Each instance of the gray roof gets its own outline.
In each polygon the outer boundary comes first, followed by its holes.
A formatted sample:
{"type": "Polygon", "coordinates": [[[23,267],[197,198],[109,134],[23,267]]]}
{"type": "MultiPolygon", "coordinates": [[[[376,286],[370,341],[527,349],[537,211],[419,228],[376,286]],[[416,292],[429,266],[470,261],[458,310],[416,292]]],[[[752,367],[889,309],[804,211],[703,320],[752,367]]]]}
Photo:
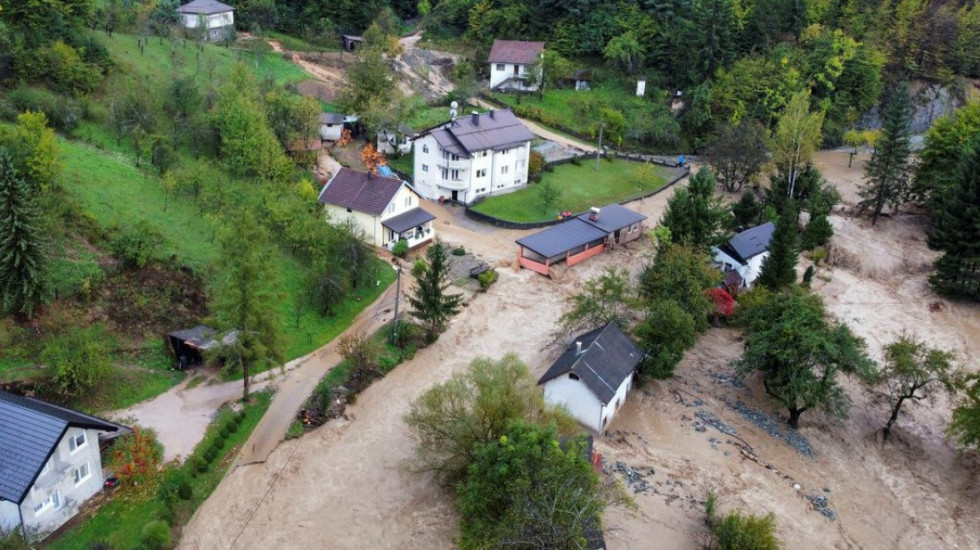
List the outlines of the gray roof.
{"type": "Polygon", "coordinates": [[[731,238],[728,243],[719,247],[725,252],[734,259],[746,263],[753,257],[768,250],[770,241],[774,230],[774,225],[771,221],[767,223],[744,231],[731,238]]]}
{"type": "Polygon", "coordinates": [[[69,427],[110,431],[117,431],[118,425],[75,411],[34,399],[19,396],[0,390],[0,499],[20,504],[69,427]]]}
{"type": "Polygon", "coordinates": [[[416,227],[434,219],[435,216],[421,208],[417,207],[399,215],[381,222],[382,225],[398,233],[400,233],[416,227]]]}
{"type": "Polygon", "coordinates": [[[628,227],[636,223],[640,223],[647,218],[646,216],[631,210],[617,203],[615,203],[602,207],[596,220],[590,220],[591,212],[587,212],[580,215],[578,217],[603,230],[609,233],[628,227]]]}
{"type": "Polygon", "coordinates": [[[581,335],[574,339],[565,351],[539,380],[539,385],[570,372],[575,373],[579,378],[604,405],[611,401],[622,382],[632,375],[644,354],[618,327],[616,323],[610,323],[581,335]],[[582,351],[578,354],[576,342],[581,342],[582,351]]]}
{"type": "Polygon", "coordinates": [[[202,350],[207,350],[219,345],[228,345],[232,344],[237,340],[238,330],[231,330],[219,335],[217,331],[204,325],[200,325],[193,328],[180,330],[169,333],[169,336],[177,339],[183,342],[188,346],[202,350]]]}
{"type": "Polygon", "coordinates": [[[590,218],[591,213],[586,213],[516,241],[520,245],[548,258],[557,256],[590,242],[601,239],[614,232],[644,220],[647,217],[615,203],[601,208],[597,220],[593,221],[590,218]]]}
{"type": "Polygon", "coordinates": [[[537,61],[538,56],[545,46],[544,42],[515,41],[507,40],[494,40],[491,50],[488,57],[488,62],[493,63],[507,63],[528,65],[533,64],[537,61]]]}
{"type": "Polygon", "coordinates": [[[338,171],[322,190],[318,200],[319,204],[330,204],[378,216],[382,214],[403,184],[402,180],[398,178],[386,177],[344,167],[338,171]]]}
{"type": "Polygon", "coordinates": [[[234,11],[234,8],[216,0],[192,0],[192,1],[180,7],[178,11],[183,14],[198,14],[209,15],[227,12],[234,11]]]}
{"type": "Polygon", "coordinates": [[[491,149],[496,151],[515,147],[533,140],[533,135],[510,110],[499,110],[481,114],[460,116],[454,121],[426,132],[432,135],[442,148],[460,156],[469,157],[476,152],[491,149]]]}
{"type": "Polygon", "coordinates": [[[321,113],[318,118],[318,122],[321,124],[340,124],[344,123],[345,115],[340,113],[321,113]]]}

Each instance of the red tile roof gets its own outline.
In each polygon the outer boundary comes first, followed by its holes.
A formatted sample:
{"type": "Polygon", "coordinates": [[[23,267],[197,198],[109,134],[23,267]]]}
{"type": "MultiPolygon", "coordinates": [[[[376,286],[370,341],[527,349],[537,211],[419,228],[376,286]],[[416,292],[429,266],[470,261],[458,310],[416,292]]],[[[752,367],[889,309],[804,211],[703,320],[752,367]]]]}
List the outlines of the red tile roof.
{"type": "Polygon", "coordinates": [[[404,182],[400,178],[385,177],[343,167],[327,184],[323,189],[318,200],[319,204],[331,204],[377,216],[382,214],[404,182]]]}
{"type": "Polygon", "coordinates": [[[489,55],[489,63],[507,63],[529,65],[533,64],[537,61],[539,53],[543,50],[545,43],[541,42],[511,41],[509,40],[495,40],[489,55]]]}

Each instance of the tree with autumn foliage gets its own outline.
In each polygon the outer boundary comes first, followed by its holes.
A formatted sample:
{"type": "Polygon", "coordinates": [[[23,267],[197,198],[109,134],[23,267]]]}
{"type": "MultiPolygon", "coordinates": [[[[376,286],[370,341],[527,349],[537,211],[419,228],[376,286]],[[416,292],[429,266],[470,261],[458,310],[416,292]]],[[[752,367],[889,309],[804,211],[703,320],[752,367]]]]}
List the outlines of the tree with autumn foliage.
{"type": "Polygon", "coordinates": [[[370,173],[374,174],[378,174],[378,166],[386,166],[388,161],[384,153],[376,150],[372,144],[368,143],[362,150],[361,155],[361,162],[370,173]]]}
{"type": "Polygon", "coordinates": [[[728,319],[732,317],[734,312],[734,307],[735,301],[731,294],[725,288],[709,288],[705,293],[714,305],[714,309],[709,316],[713,321],[719,321],[723,319],[728,319]]]}
{"type": "Polygon", "coordinates": [[[163,450],[153,430],[134,426],[132,433],[122,436],[113,443],[109,459],[109,468],[113,471],[123,484],[136,486],[152,479],[159,473],[163,450]]]}

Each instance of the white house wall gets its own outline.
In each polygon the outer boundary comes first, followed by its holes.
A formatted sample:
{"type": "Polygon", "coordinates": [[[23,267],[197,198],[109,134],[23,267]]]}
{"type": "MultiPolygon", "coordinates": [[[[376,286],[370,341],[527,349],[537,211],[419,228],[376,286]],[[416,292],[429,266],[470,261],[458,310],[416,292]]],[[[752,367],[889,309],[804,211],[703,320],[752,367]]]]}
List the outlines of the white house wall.
{"type": "MultiPolygon", "coordinates": [[[[460,157],[458,161],[451,161],[459,164],[461,182],[453,184],[462,188],[456,190],[458,200],[465,203],[470,203],[482,197],[510,192],[527,186],[529,166],[530,142],[526,142],[513,148],[503,151],[488,150],[476,152],[472,158],[460,157]]],[[[440,162],[445,164],[440,147],[434,137],[427,135],[416,140],[414,148],[413,176],[415,189],[424,197],[433,200],[452,198],[452,189],[440,185],[443,181],[440,162]]]]}
{"type": "MultiPolygon", "coordinates": [[[[206,21],[206,25],[209,30],[229,26],[233,26],[234,22],[233,12],[227,12],[209,15],[205,17],[206,21]]],[[[182,14],[184,26],[190,29],[198,28],[200,15],[198,14],[182,14]]]]}
{"type": "Polygon", "coordinates": [[[329,141],[338,141],[342,138],[343,123],[338,123],[336,124],[320,124],[320,131],[319,131],[321,139],[329,141]]]}
{"type": "Polygon", "coordinates": [[[49,460],[49,471],[39,476],[32,488],[28,493],[20,507],[25,529],[33,536],[42,537],[61,526],[77,513],[80,505],[86,500],[101,490],[104,482],[98,438],[99,431],[77,428],[69,428],[49,460]],[[35,506],[45,500],[55,491],[59,494],[60,506],[35,513],[35,506]],[[72,452],[69,446],[69,440],[84,431],[86,435],[85,444],[72,452]],[[88,465],[88,476],[75,484],[75,471],[84,464],[88,465]]]}
{"type": "Polygon", "coordinates": [[[743,283],[746,287],[751,286],[754,281],[760,274],[765,258],[769,256],[768,250],[750,258],[746,264],[742,264],[720,249],[716,247],[713,248],[714,256],[714,261],[723,272],[734,270],[742,277],[743,283]]]}
{"type": "MultiPolygon", "coordinates": [[[[507,63],[491,63],[490,80],[490,89],[495,88],[509,79],[515,76],[514,70],[516,65],[518,70],[517,75],[520,76],[530,74],[531,66],[527,65],[507,63]]],[[[526,91],[535,91],[539,88],[536,86],[525,85],[521,82],[513,81],[507,84],[506,88],[520,89],[526,91]]]]}
{"type": "Polygon", "coordinates": [[[568,374],[564,374],[545,383],[543,387],[545,400],[548,404],[564,406],[577,421],[595,432],[602,433],[602,427],[603,407],[598,398],[579,380],[572,380],[568,374]]]}
{"type": "Polygon", "coordinates": [[[420,206],[420,197],[407,185],[403,184],[380,216],[376,216],[364,212],[353,210],[349,213],[346,208],[326,203],[325,209],[332,223],[342,223],[348,220],[352,220],[356,226],[363,230],[366,242],[375,246],[383,246],[390,240],[389,229],[382,226],[381,222],[420,206]]]}
{"type": "Polygon", "coordinates": [[[625,404],[628,394],[632,387],[632,377],[629,377],[623,381],[617,389],[615,395],[608,405],[603,408],[602,415],[603,420],[602,425],[604,429],[600,430],[600,434],[605,431],[613,421],[620,408],[625,404]]]}

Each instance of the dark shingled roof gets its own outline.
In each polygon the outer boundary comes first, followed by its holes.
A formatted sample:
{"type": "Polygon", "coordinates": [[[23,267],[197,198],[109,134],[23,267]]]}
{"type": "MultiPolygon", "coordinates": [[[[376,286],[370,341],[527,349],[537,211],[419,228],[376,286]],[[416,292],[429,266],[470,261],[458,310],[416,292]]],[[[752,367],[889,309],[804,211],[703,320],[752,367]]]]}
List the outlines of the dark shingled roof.
{"type": "Polygon", "coordinates": [[[180,7],[178,11],[183,14],[200,14],[209,15],[227,12],[234,11],[234,8],[216,0],[192,0],[192,1],[180,7]]]}
{"type": "Polygon", "coordinates": [[[460,156],[469,157],[475,152],[491,149],[496,151],[518,146],[533,140],[533,135],[509,109],[474,115],[464,115],[445,125],[422,133],[422,135],[431,134],[442,148],[460,156]]]}
{"type": "Polygon", "coordinates": [[[632,374],[643,357],[643,353],[618,327],[615,323],[608,323],[602,327],[578,336],[542,377],[538,383],[540,385],[569,372],[574,372],[605,406],[612,400],[618,387],[632,374]],[[582,353],[577,353],[576,342],[582,342],[582,353]]]}
{"type": "Polygon", "coordinates": [[[614,203],[601,208],[597,219],[594,221],[590,220],[591,212],[587,212],[577,216],[581,219],[609,233],[613,233],[617,230],[622,229],[641,222],[647,218],[646,216],[631,210],[619,204],[614,203]]]}
{"type": "Polygon", "coordinates": [[[548,258],[562,254],[590,242],[603,238],[609,234],[644,220],[647,217],[615,203],[602,208],[596,221],[589,220],[591,213],[584,213],[575,218],[561,223],[516,241],[520,245],[548,258]]]}
{"type": "Polygon", "coordinates": [[[75,411],[33,399],[19,396],[0,390],[0,499],[20,504],[63,436],[68,427],[113,431],[118,430],[118,425],[75,411]]]}
{"type": "Polygon", "coordinates": [[[319,204],[331,204],[377,216],[382,214],[390,202],[403,184],[401,179],[375,175],[344,167],[326,184],[318,199],[319,204]]]}
{"type": "Polygon", "coordinates": [[[488,59],[489,63],[505,63],[529,65],[536,62],[539,54],[545,46],[545,42],[512,41],[508,40],[494,40],[488,59]]]}
{"type": "Polygon", "coordinates": [[[768,250],[770,241],[774,230],[774,225],[771,221],[767,223],[744,231],[731,238],[729,242],[719,247],[723,251],[734,259],[745,264],[753,257],[768,250]]]}
{"type": "Polygon", "coordinates": [[[399,215],[381,222],[383,226],[387,227],[398,233],[403,232],[435,219],[435,216],[424,210],[418,207],[399,215]]]}
{"type": "Polygon", "coordinates": [[[318,118],[318,122],[321,124],[342,124],[344,121],[344,114],[338,113],[321,113],[318,118]]]}

